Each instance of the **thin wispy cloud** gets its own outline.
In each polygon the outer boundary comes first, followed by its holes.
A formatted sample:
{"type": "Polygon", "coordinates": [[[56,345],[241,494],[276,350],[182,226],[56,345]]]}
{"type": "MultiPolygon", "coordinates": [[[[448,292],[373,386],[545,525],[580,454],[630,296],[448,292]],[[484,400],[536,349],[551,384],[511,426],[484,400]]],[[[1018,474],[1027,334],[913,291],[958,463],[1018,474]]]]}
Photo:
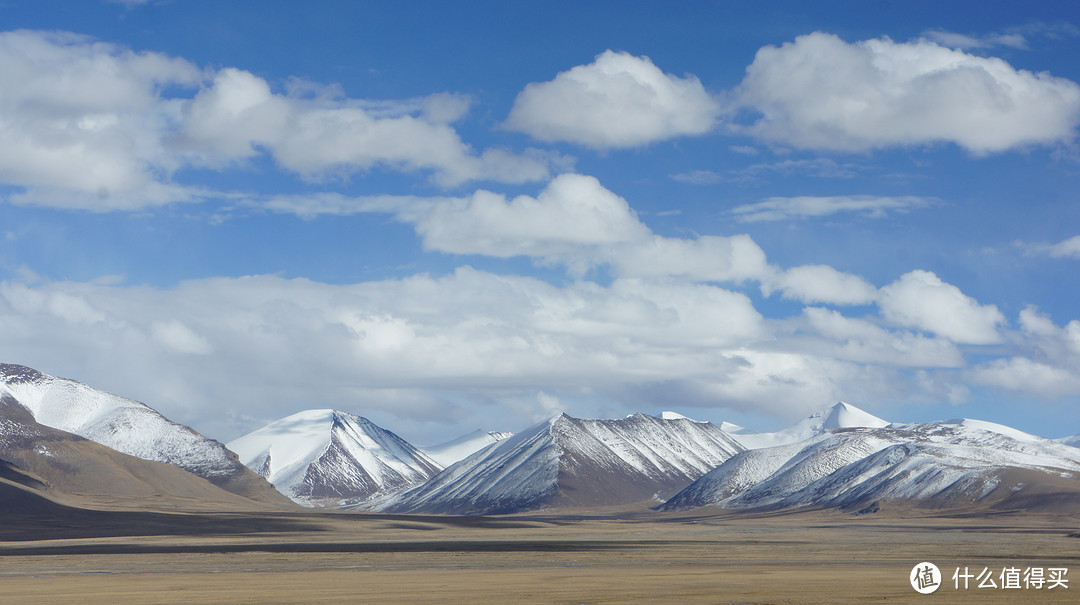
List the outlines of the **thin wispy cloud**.
{"type": "Polygon", "coordinates": [[[724,183],[742,183],[765,180],[777,177],[803,176],[814,178],[827,178],[846,179],[854,177],[860,171],[860,166],[850,162],[841,163],[831,158],[814,158],[812,159],[787,159],[771,162],[754,164],[748,167],[722,172],[707,170],[697,170],[672,175],[671,178],[676,181],[696,185],[706,185],[724,183]]]}
{"type": "Polygon", "coordinates": [[[854,213],[867,218],[885,218],[891,213],[902,213],[939,203],[936,199],[912,196],[891,197],[861,195],[859,196],[820,196],[774,197],[756,203],[738,206],[729,210],[737,219],[743,222],[775,221],[824,217],[839,213],[854,213]]]}

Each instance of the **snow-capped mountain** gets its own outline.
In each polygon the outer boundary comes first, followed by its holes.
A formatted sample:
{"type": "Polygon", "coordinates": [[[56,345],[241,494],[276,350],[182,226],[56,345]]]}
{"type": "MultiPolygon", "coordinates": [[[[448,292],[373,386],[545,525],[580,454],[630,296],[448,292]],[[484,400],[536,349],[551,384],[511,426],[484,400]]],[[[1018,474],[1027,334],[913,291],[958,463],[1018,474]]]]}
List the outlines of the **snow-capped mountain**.
{"type": "MultiPolygon", "coordinates": [[[[80,436],[43,425],[35,421],[30,411],[5,392],[0,397],[0,479],[12,480],[23,494],[8,491],[17,501],[32,502],[30,510],[44,504],[42,499],[79,505],[99,506],[103,505],[146,506],[156,509],[206,510],[237,509],[244,510],[265,509],[267,504],[288,504],[288,500],[266,485],[268,497],[259,502],[222,489],[206,480],[173,465],[146,460],[125,454],[80,436]]],[[[6,516],[12,509],[12,501],[1,498],[6,516]]]]}
{"type": "Polygon", "coordinates": [[[768,509],[811,506],[838,507],[848,510],[871,508],[878,502],[897,499],[920,505],[941,507],[980,504],[1029,508],[1060,505],[1064,500],[1080,506],[1080,450],[992,423],[966,420],[954,422],[894,425],[885,427],[832,429],[802,442],[745,451],[724,462],[665,503],[662,510],[679,510],[709,505],[732,509],[768,509]],[[1055,485],[1055,497],[1023,500],[1026,492],[1051,484],[1055,485]]]}
{"type": "Polygon", "coordinates": [[[636,413],[622,420],[583,420],[561,414],[478,452],[443,471],[421,486],[362,506],[390,512],[420,512],[462,514],[502,514],[555,506],[615,505],[669,496],[743,448],[715,425],[684,419],[663,419],[636,413]]]}
{"type": "Polygon", "coordinates": [[[1080,448],[1080,435],[1075,435],[1073,436],[1055,439],[1056,442],[1071,446],[1080,448]]]}
{"type": "Polygon", "coordinates": [[[142,403],[98,390],[78,381],[50,376],[21,365],[0,364],[0,396],[6,394],[29,412],[35,421],[45,426],[75,434],[123,453],[147,460],[168,463],[204,478],[229,491],[250,497],[259,497],[273,494],[266,482],[243,466],[222,443],[204,436],[189,427],[172,422],[156,411],[142,403]]]}
{"type": "Polygon", "coordinates": [[[493,444],[513,436],[513,432],[504,432],[484,431],[479,429],[452,440],[436,445],[420,448],[420,450],[438,463],[443,467],[449,466],[493,444]]]}
{"type": "Polygon", "coordinates": [[[815,413],[803,420],[783,430],[770,433],[753,433],[742,427],[725,422],[720,427],[747,449],[755,449],[797,443],[825,433],[832,429],[867,427],[874,428],[887,427],[890,423],[886,421],[845,402],[839,402],[825,410],[815,413]]]}
{"type": "Polygon", "coordinates": [[[300,412],[279,420],[233,441],[227,445],[239,455],[242,462],[266,478],[282,493],[298,503],[310,506],[333,503],[345,499],[366,498],[380,492],[400,489],[422,483],[442,469],[440,464],[398,436],[359,416],[331,409],[320,409],[300,412]]]}

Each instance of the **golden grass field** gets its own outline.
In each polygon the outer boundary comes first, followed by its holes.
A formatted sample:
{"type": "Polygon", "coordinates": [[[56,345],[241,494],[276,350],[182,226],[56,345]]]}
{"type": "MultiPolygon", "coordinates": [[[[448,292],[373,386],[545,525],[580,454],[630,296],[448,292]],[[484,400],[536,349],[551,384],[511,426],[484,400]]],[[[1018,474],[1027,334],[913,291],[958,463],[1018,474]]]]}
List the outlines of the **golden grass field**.
{"type": "Polygon", "coordinates": [[[1080,541],[1077,517],[1047,514],[951,515],[913,510],[860,516],[824,511],[772,515],[666,514],[630,507],[613,511],[587,511],[488,518],[424,517],[303,513],[237,513],[149,516],[139,513],[71,519],[65,529],[25,522],[21,528],[6,527],[0,547],[0,602],[16,604],[177,603],[817,603],[927,602],[950,603],[1080,603],[1080,541]],[[953,589],[951,574],[957,566],[998,571],[1007,566],[1069,567],[1075,586],[1050,590],[953,589]],[[938,593],[924,596],[913,591],[907,579],[912,566],[923,561],[935,562],[946,576],[938,593]]]}

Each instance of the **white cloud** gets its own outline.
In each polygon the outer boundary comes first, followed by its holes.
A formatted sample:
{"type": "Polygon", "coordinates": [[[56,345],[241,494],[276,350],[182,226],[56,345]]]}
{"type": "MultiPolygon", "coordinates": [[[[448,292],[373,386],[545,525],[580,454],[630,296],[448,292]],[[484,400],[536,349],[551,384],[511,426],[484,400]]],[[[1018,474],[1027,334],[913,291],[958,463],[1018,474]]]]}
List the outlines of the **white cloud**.
{"type": "Polygon", "coordinates": [[[1057,258],[1075,258],[1080,259],[1080,235],[1065,240],[1049,247],[1047,251],[1050,256],[1057,258]]]}
{"type": "Polygon", "coordinates": [[[122,209],[193,199],[195,194],[168,183],[168,175],[180,165],[163,146],[159,133],[172,127],[178,118],[179,103],[162,95],[168,87],[193,87],[199,83],[203,73],[189,62],[155,53],[137,53],[73,33],[20,31],[0,33],[0,81],[6,82],[0,101],[0,182],[26,189],[23,194],[12,196],[12,201],[71,207],[122,209]]]}
{"type": "Polygon", "coordinates": [[[458,254],[481,254],[498,257],[525,256],[556,258],[572,258],[587,250],[586,255],[598,253],[599,248],[640,241],[648,237],[649,229],[641,222],[625,200],[605,188],[593,177],[574,174],[564,174],[554,179],[535,198],[522,195],[508,201],[504,196],[481,190],[466,199],[432,203],[418,216],[410,219],[427,248],[458,254]]]}
{"type": "Polygon", "coordinates": [[[1075,82],[1045,74],[1016,69],[1001,59],[980,57],[946,48],[925,39],[903,44],[884,38],[849,44],[834,35],[819,32],[799,37],[779,47],[767,46],[759,50],[744,79],[733,94],[736,105],[761,113],[745,132],[770,142],[810,149],[858,151],[891,146],[953,142],[976,154],[999,152],[1031,144],[1047,144],[1071,140],[1080,119],[1080,87],[1075,82]]]}
{"type": "Polygon", "coordinates": [[[767,296],[774,290],[780,290],[784,297],[798,300],[809,303],[821,303],[859,305],[873,303],[877,297],[877,289],[861,277],[839,271],[827,265],[804,265],[781,271],[764,280],[762,286],[763,291],[767,296]]]}
{"type": "Polygon", "coordinates": [[[558,74],[552,81],[528,84],[518,96],[505,123],[506,128],[525,133],[542,141],[567,141],[598,149],[635,147],[680,136],[704,134],[713,128],[720,106],[694,76],[679,77],[664,73],[647,58],[609,50],[597,56],[593,63],[578,66],[558,74]]]}
{"type": "Polygon", "coordinates": [[[173,319],[166,321],[155,321],[150,324],[150,331],[152,338],[166,348],[177,352],[201,355],[207,355],[212,352],[212,348],[206,340],[179,321],[173,319]]]}
{"type": "Polygon", "coordinates": [[[878,304],[884,318],[899,325],[931,332],[961,344],[991,344],[1001,342],[1002,338],[996,327],[1006,321],[995,305],[982,305],[955,286],[944,282],[932,272],[917,270],[903,275],[900,279],[882,288],[879,293],[878,304]]]}
{"type": "Polygon", "coordinates": [[[1010,391],[1053,398],[1063,396],[1080,394],[1080,376],[1074,371],[1022,357],[1015,357],[1007,359],[998,359],[982,364],[973,370],[972,379],[977,383],[1003,388],[1010,391]]]}
{"type": "Polygon", "coordinates": [[[756,203],[737,206],[730,211],[742,222],[774,221],[826,216],[841,212],[854,212],[869,218],[882,218],[887,216],[889,212],[906,212],[912,209],[928,206],[936,201],[930,198],[910,196],[890,197],[859,195],[861,196],[818,196],[772,197],[756,203]]]}
{"type": "Polygon", "coordinates": [[[79,379],[150,403],[167,415],[223,439],[299,409],[328,405],[358,411],[390,426],[419,427],[467,422],[454,430],[472,430],[479,416],[494,428],[518,429],[534,421],[536,392],[577,414],[600,413],[591,402],[599,398],[610,414],[635,411],[642,394],[687,405],[781,411],[798,415],[845,396],[895,397],[897,391],[919,392],[899,371],[921,363],[953,364],[943,343],[901,332],[891,335],[860,320],[847,320],[836,314],[817,320],[818,342],[786,336],[756,310],[747,296],[715,286],[675,280],[618,279],[606,286],[584,281],[557,287],[532,278],[504,276],[463,268],[450,275],[339,285],[269,276],[193,280],[169,289],[71,282],[0,283],[0,358],[79,379]],[[492,406],[489,401],[533,401],[532,404],[492,406]]]}
{"type": "Polygon", "coordinates": [[[994,33],[976,36],[963,34],[941,30],[929,30],[923,33],[923,37],[941,46],[960,49],[981,49],[999,46],[1005,46],[1021,50],[1028,50],[1027,39],[1020,33],[994,33]]]}
{"type": "Polygon", "coordinates": [[[905,331],[893,332],[866,320],[849,318],[834,310],[808,306],[803,312],[808,332],[819,335],[827,341],[823,344],[813,343],[818,354],[861,363],[878,364],[902,367],[954,368],[964,366],[963,356],[954,344],[942,338],[930,338],[905,331]]]}
{"type": "Polygon", "coordinates": [[[1028,306],[1019,313],[1020,332],[1010,335],[1019,353],[1009,358],[998,359],[982,364],[974,369],[972,379],[978,383],[996,386],[1012,391],[1052,398],[1080,394],[1080,320],[1073,320],[1064,326],[1058,327],[1051,319],[1033,306],[1028,306]]]}
{"type": "Polygon", "coordinates": [[[306,218],[324,214],[348,214],[364,212],[390,213],[415,227],[425,249],[457,254],[479,254],[496,257],[529,256],[545,263],[563,264],[576,276],[584,275],[591,268],[602,265],[612,267],[617,276],[659,278],[679,277],[693,281],[736,282],[763,278],[771,274],[764,251],[747,235],[703,236],[690,239],[658,236],[641,222],[626,200],[602,186],[593,176],[565,173],[552,180],[536,197],[522,195],[512,199],[482,189],[465,198],[396,196],[348,197],[332,194],[275,197],[255,204],[277,212],[294,213],[306,218]]]}
{"type": "Polygon", "coordinates": [[[463,117],[469,103],[461,96],[439,94],[414,102],[385,102],[375,105],[341,97],[336,87],[304,90],[309,96],[292,96],[273,93],[267,81],[241,69],[227,68],[217,73],[211,86],[201,91],[187,107],[180,140],[203,164],[221,164],[249,158],[267,150],[281,166],[308,179],[323,179],[382,166],[405,171],[432,170],[438,183],[451,187],[470,180],[488,179],[516,183],[548,178],[548,158],[536,153],[524,156],[493,148],[476,155],[449,123],[463,117]]]}
{"type": "Polygon", "coordinates": [[[760,279],[770,272],[765,253],[749,235],[721,236],[700,236],[694,239],[669,238],[654,235],[636,245],[610,249],[607,261],[615,266],[621,275],[644,277],[679,277],[696,281],[737,282],[753,279],[760,279]]]}
{"type": "Polygon", "coordinates": [[[185,60],[151,52],[137,52],[70,33],[24,31],[0,32],[0,81],[6,82],[0,101],[0,184],[18,188],[6,198],[15,203],[95,210],[131,210],[176,202],[196,201],[220,194],[174,183],[173,174],[191,165],[224,170],[262,154],[271,154],[281,167],[308,179],[328,179],[376,168],[428,173],[437,184],[450,187],[473,179],[515,183],[547,179],[551,165],[566,165],[567,158],[533,149],[520,154],[497,148],[476,151],[463,141],[451,123],[466,114],[469,99],[445,93],[412,100],[375,102],[346,98],[337,87],[289,81],[289,94],[274,93],[266,81],[246,71],[228,67],[211,74],[185,60]]]}
{"type": "MultiPolygon", "coordinates": [[[[1022,314],[1017,354],[959,373],[966,361],[955,343],[975,341],[972,328],[931,337],[823,308],[809,308],[791,319],[765,319],[746,295],[713,285],[676,279],[617,278],[607,286],[582,280],[557,287],[539,280],[460,268],[451,275],[337,285],[271,276],[192,280],[168,289],[74,282],[0,283],[0,358],[79,379],[150,403],[166,414],[223,440],[299,409],[328,405],[360,412],[386,425],[420,431],[457,424],[448,432],[472,430],[478,416],[494,428],[518,429],[533,421],[541,401],[581,415],[626,413],[647,402],[666,400],[685,405],[798,415],[838,399],[881,400],[959,398],[967,389],[960,379],[1026,393],[1073,393],[1080,350],[1080,320],[1059,328],[1032,308],[1022,314]]],[[[983,310],[962,297],[940,319],[983,310]]],[[[933,301],[942,298],[922,285],[918,294],[933,301]]],[[[922,277],[907,275],[898,284],[922,277]]]]}
{"type": "MultiPolygon", "coordinates": [[[[103,385],[161,407],[167,415],[214,424],[222,421],[222,402],[229,402],[235,412],[266,419],[333,401],[335,407],[363,407],[365,412],[418,420],[431,413],[431,398],[447,393],[480,398],[543,390],[556,397],[592,389],[601,394],[626,384],[646,384],[660,379],[687,380],[710,376],[722,348],[747,345],[765,335],[762,319],[746,296],[712,286],[617,280],[609,288],[582,281],[560,289],[531,278],[498,276],[465,268],[438,280],[425,276],[341,286],[267,276],[194,280],[168,290],[62,282],[37,284],[0,283],[0,359],[40,366],[41,370],[98,380],[103,385]]],[[[509,429],[521,428],[521,418],[498,417],[509,429]]]]}
{"type": "Polygon", "coordinates": [[[778,175],[783,176],[802,175],[818,178],[851,178],[856,175],[858,167],[851,163],[841,164],[829,158],[799,159],[789,159],[768,163],[759,163],[740,169],[732,170],[722,173],[709,170],[695,170],[685,173],[673,174],[672,178],[677,181],[691,184],[704,185],[728,182],[744,182],[762,180],[778,175]]]}

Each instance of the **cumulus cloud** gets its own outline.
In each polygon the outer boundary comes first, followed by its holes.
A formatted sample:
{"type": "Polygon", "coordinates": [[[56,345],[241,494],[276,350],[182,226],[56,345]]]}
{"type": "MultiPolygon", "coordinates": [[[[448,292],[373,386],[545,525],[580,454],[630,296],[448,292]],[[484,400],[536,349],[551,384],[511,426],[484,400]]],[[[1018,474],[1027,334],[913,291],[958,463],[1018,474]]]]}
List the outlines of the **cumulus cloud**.
{"type": "Polygon", "coordinates": [[[977,383],[999,387],[1015,392],[1054,398],[1080,394],[1080,320],[1073,320],[1063,326],[1056,325],[1050,317],[1042,313],[1035,306],[1028,306],[1019,313],[1020,331],[1009,336],[1020,353],[1010,357],[989,361],[974,368],[971,378],[977,383]]]}
{"type": "Polygon", "coordinates": [[[1016,69],[1001,59],[975,56],[923,39],[901,44],[884,37],[850,44],[833,35],[819,32],[798,37],[793,42],[761,48],[733,96],[734,104],[760,114],[745,132],[767,141],[807,149],[857,151],[900,145],[921,145],[949,141],[977,154],[999,152],[1028,145],[1056,143],[1073,139],[1080,116],[1080,86],[1067,79],[1016,69]]]}
{"type": "Polygon", "coordinates": [[[498,257],[525,256],[560,258],[573,257],[582,251],[639,241],[648,237],[649,229],[641,222],[625,200],[604,187],[593,177],[574,174],[564,174],[552,180],[535,198],[523,195],[508,201],[504,196],[486,191],[478,191],[469,198],[448,202],[435,202],[416,217],[405,217],[413,222],[426,248],[458,254],[481,254],[498,257]]]}
{"type": "Polygon", "coordinates": [[[1022,357],[1014,357],[1006,359],[998,359],[982,364],[973,370],[973,382],[993,386],[1019,393],[1034,394],[1050,398],[1080,394],[1080,375],[1068,369],[1022,357]]]}
{"type": "Polygon", "coordinates": [[[826,216],[842,212],[854,212],[869,218],[884,218],[891,212],[904,212],[929,205],[936,201],[930,198],[910,196],[891,197],[861,195],[857,196],[818,196],[772,197],[756,203],[737,206],[730,211],[742,222],[774,221],[826,216]]]}
{"type": "Polygon", "coordinates": [[[801,333],[789,334],[783,324],[764,318],[747,296],[715,285],[668,279],[620,278],[606,285],[581,280],[557,287],[539,280],[460,268],[452,274],[338,285],[272,276],[198,279],[167,288],[63,282],[0,282],[0,359],[28,364],[47,372],[92,380],[95,385],[146,401],[168,415],[224,440],[299,409],[330,405],[360,412],[390,426],[408,426],[410,431],[467,422],[452,430],[470,431],[479,416],[493,428],[518,429],[534,421],[537,392],[577,415],[625,413],[644,403],[643,392],[655,401],[677,399],[678,404],[802,414],[838,398],[897,398],[897,393],[924,394],[905,368],[946,368],[957,364],[955,351],[947,341],[894,331],[824,309],[810,310],[797,320],[801,333]],[[522,401],[522,405],[490,405],[495,401],[522,401]]]}
{"type": "Polygon", "coordinates": [[[804,328],[807,333],[824,339],[824,343],[815,343],[818,352],[827,351],[829,356],[849,361],[905,367],[954,368],[964,366],[964,358],[955,344],[943,338],[930,338],[905,331],[893,332],[864,319],[849,318],[834,310],[816,307],[809,307],[803,310],[804,328]]]}
{"type": "MultiPolygon", "coordinates": [[[[602,393],[623,384],[644,384],[661,379],[692,380],[711,375],[723,349],[747,345],[765,335],[762,318],[745,295],[706,285],[652,283],[639,280],[619,280],[606,287],[583,281],[559,288],[531,278],[500,276],[464,268],[444,278],[417,276],[402,280],[336,285],[268,276],[194,280],[167,290],[82,283],[0,284],[0,359],[32,364],[51,359],[43,370],[83,377],[91,372],[126,395],[147,399],[168,414],[220,423],[222,401],[264,419],[332,401],[334,406],[361,406],[373,413],[421,419],[440,393],[492,397],[507,392],[579,393],[590,388],[602,393]],[[108,358],[87,352],[109,350],[108,358]]],[[[521,419],[501,417],[509,428],[520,428],[521,419]]]]}
{"type": "Polygon", "coordinates": [[[566,141],[598,149],[635,147],[680,136],[704,134],[712,129],[719,113],[719,105],[694,76],[680,77],[664,73],[647,57],[636,57],[627,53],[608,50],[597,56],[593,63],[578,66],[558,74],[552,81],[528,84],[517,97],[505,124],[505,128],[525,133],[542,141],[566,141]]]}
{"type": "Polygon", "coordinates": [[[493,148],[477,154],[464,142],[450,124],[463,116],[469,104],[463,97],[441,94],[415,102],[385,103],[374,106],[342,97],[335,87],[304,90],[306,96],[275,94],[265,80],[241,69],[227,68],[217,73],[211,86],[201,91],[185,109],[185,118],[179,141],[203,163],[212,165],[242,160],[268,151],[281,166],[308,179],[320,179],[381,166],[407,171],[432,170],[438,183],[451,186],[470,180],[489,179],[514,183],[541,180],[548,176],[548,163],[543,155],[524,156],[493,148]]]}
{"type": "Polygon", "coordinates": [[[780,271],[764,279],[762,285],[763,292],[767,295],[774,290],[779,290],[785,298],[793,299],[808,303],[820,303],[858,305],[873,303],[877,297],[877,289],[861,277],[839,271],[827,265],[804,265],[780,271]]]}
{"type": "Polygon", "coordinates": [[[555,178],[535,197],[523,195],[512,199],[483,189],[467,197],[372,196],[352,198],[335,194],[279,196],[255,204],[274,211],[292,213],[308,218],[322,214],[387,213],[413,225],[425,249],[455,254],[478,254],[495,257],[529,256],[545,263],[565,264],[576,277],[601,264],[612,268],[619,277],[681,278],[693,281],[738,282],[764,278],[773,272],[762,249],[748,235],[720,236],[699,236],[692,239],[658,236],[642,223],[626,200],[604,187],[594,176],[566,173],[555,178]]]}
{"type": "Polygon", "coordinates": [[[42,203],[64,207],[128,208],[192,199],[193,193],[168,183],[168,175],[180,165],[162,144],[160,133],[176,125],[180,104],[164,95],[165,89],[197,86],[203,74],[187,61],[149,52],[139,53],[70,33],[20,31],[0,33],[0,79],[7,84],[0,96],[0,176],[1,183],[23,188],[23,193],[12,196],[13,202],[42,203]]]}
{"type": "Polygon", "coordinates": [[[565,163],[565,158],[538,150],[520,154],[497,148],[476,151],[463,141],[451,124],[466,113],[470,101],[460,95],[438,94],[420,99],[374,102],[347,98],[335,87],[293,82],[287,95],[273,92],[268,82],[246,71],[228,67],[212,73],[185,60],[152,52],[138,52],[71,33],[20,30],[0,33],[0,81],[9,83],[0,94],[0,183],[17,188],[7,199],[15,203],[98,210],[129,210],[170,203],[205,199],[215,192],[176,184],[172,178],[179,170],[192,166],[224,169],[262,154],[270,154],[282,168],[308,179],[332,178],[375,168],[428,173],[438,185],[451,186],[476,179],[515,183],[547,179],[551,163],[565,163]]]}
{"type": "Polygon", "coordinates": [[[955,286],[944,282],[931,271],[917,270],[903,275],[900,279],[880,289],[878,304],[884,318],[899,325],[933,333],[961,344],[974,344],[979,345],[999,343],[1003,339],[997,327],[1006,321],[995,305],[982,305],[955,286]]]}

